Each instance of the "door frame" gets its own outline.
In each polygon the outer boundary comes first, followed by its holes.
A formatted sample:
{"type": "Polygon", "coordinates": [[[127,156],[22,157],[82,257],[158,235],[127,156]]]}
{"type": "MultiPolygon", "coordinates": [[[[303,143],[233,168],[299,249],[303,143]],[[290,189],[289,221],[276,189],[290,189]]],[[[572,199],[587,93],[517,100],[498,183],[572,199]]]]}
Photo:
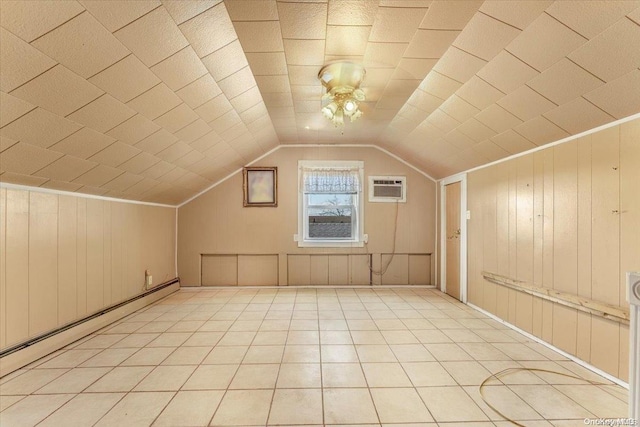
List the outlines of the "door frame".
{"type": "Polygon", "coordinates": [[[461,232],[460,237],[460,298],[463,303],[467,304],[467,206],[467,177],[466,173],[462,173],[445,178],[440,181],[440,213],[441,217],[440,232],[440,276],[441,290],[446,293],[446,194],[445,186],[457,182],[461,182],[460,201],[460,228],[461,232]]]}

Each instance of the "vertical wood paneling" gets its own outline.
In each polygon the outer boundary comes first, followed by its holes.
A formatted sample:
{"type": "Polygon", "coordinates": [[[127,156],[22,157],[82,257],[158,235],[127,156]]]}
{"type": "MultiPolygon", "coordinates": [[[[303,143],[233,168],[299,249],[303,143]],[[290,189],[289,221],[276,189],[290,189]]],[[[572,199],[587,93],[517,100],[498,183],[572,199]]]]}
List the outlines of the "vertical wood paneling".
{"type": "Polygon", "coordinates": [[[416,285],[429,285],[431,278],[431,261],[430,263],[431,256],[425,255],[409,255],[409,284],[416,285]]]}
{"type": "Polygon", "coordinates": [[[238,257],[235,255],[216,255],[212,256],[202,256],[202,277],[201,281],[203,286],[234,286],[238,284],[238,257]]]}
{"type": "Polygon", "coordinates": [[[7,303],[6,290],[6,224],[7,220],[6,213],[6,189],[0,187],[0,348],[4,348],[6,345],[6,326],[7,316],[6,307],[7,303]]]}
{"type": "Polygon", "coordinates": [[[553,337],[552,344],[557,347],[572,354],[576,354],[577,342],[578,320],[577,311],[573,309],[558,304],[554,304],[553,309],[553,337]]]}
{"type": "Polygon", "coordinates": [[[620,159],[619,144],[620,127],[613,127],[592,135],[592,165],[593,173],[597,178],[592,181],[592,237],[593,241],[592,250],[592,299],[616,305],[620,304],[620,233],[620,205],[619,201],[620,179],[619,163],[620,159]]]}
{"type": "Polygon", "coordinates": [[[113,303],[112,296],[112,271],[111,267],[112,259],[112,232],[111,203],[104,203],[103,208],[104,217],[103,218],[103,245],[104,243],[103,253],[103,305],[106,306],[113,303]]]}
{"type": "Polygon", "coordinates": [[[554,147],[554,171],[554,227],[553,231],[554,261],[553,267],[554,279],[554,290],[575,294],[577,293],[577,145],[575,140],[564,144],[554,147]]]}
{"type": "Polygon", "coordinates": [[[349,255],[349,285],[366,285],[370,284],[370,271],[367,259],[369,255],[349,255]]]}
{"type": "Polygon", "coordinates": [[[349,271],[348,265],[349,265],[348,255],[332,255],[328,257],[329,269],[329,285],[345,285],[348,283],[349,271]]]}
{"type": "Polygon", "coordinates": [[[87,313],[87,221],[87,199],[79,198],[77,201],[77,273],[77,314],[79,318],[87,313]]]}
{"type": "Polygon", "coordinates": [[[614,376],[619,375],[619,362],[620,340],[619,324],[593,315],[592,320],[591,353],[591,363],[595,366],[614,376]]]}
{"type": "Polygon", "coordinates": [[[577,179],[578,183],[577,190],[577,202],[578,206],[577,217],[578,262],[577,273],[578,288],[577,292],[580,296],[591,298],[591,248],[592,244],[591,233],[591,196],[592,190],[591,185],[592,175],[591,162],[592,164],[591,147],[591,135],[578,139],[578,160],[577,179]]]}
{"type": "Polygon", "coordinates": [[[309,285],[311,276],[310,269],[311,260],[309,255],[288,255],[288,275],[289,285],[309,285]]]}
{"type": "Polygon", "coordinates": [[[6,241],[6,296],[7,300],[6,309],[6,345],[10,345],[29,338],[29,207],[29,193],[17,190],[6,189],[7,202],[6,241]]]}
{"type": "Polygon", "coordinates": [[[238,255],[238,285],[243,286],[276,286],[278,282],[278,259],[277,255],[238,255]]]}
{"type": "Polygon", "coordinates": [[[640,171],[640,119],[620,125],[620,132],[620,254],[620,305],[628,306],[625,296],[626,292],[626,271],[640,271],[640,199],[639,195],[640,171]]]}
{"type": "Polygon", "coordinates": [[[409,283],[409,257],[405,254],[395,254],[391,260],[392,255],[386,254],[382,254],[382,265],[384,266],[389,265],[382,278],[382,285],[400,285],[409,283]]]}
{"type": "Polygon", "coordinates": [[[591,314],[582,312],[577,312],[577,341],[576,356],[585,361],[589,361],[591,357],[591,314]]]}
{"type": "MultiPolygon", "coordinates": [[[[496,205],[497,196],[496,192],[495,173],[495,168],[490,168],[485,170],[486,179],[485,183],[486,187],[482,205],[482,220],[483,230],[482,237],[484,257],[483,260],[484,266],[482,267],[488,271],[497,271],[497,228],[496,205]]],[[[496,314],[497,298],[497,292],[496,285],[488,282],[484,282],[484,292],[483,299],[486,309],[491,313],[496,314]]]]}
{"type": "Polygon", "coordinates": [[[508,244],[509,256],[508,260],[510,277],[517,277],[517,228],[518,224],[517,219],[517,200],[518,196],[517,192],[518,168],[518,161],[521,159],[518,159],[507,162],[509,175],[508,180],[508,244]]]}
{"type": "Polygon", "coordinates": [[[629,326],[620,324],[619,327],[620,336],[619,341],[620,341],[619,360],[618,364],[619,368],[618,377],[624,381],[629,382],[629,367],[630,347],[629,330],[629,326]]]}
{"type": "Polygon", "coordinates": [[[553,272],[554,256],[554,185],[554,149],[544,150],[544,166],[543,187],[544,191],[543,204],[544,211],[543,218],[543,271],[542,286],[549,288],[554,288],[554,276],[553,272]]]}
{"type": "Polygon", "coordinates": [[[538,151],[533,154],[533,249],[533,283],[539,286],[543,285],[543,258],[544,236],[544,152],[538,151]]]}
{"type": "Polygon", "coordinates": [[[32,336],[53,329],[57,326],[58,314],[58,223],[58,195],[30,192],[29,224],[29,335],[32,336]]]}
{"type": "Polygon", "coordinates": [[[327,285],[329,282],[329,261],[327,255],[310,255],[310,285],[327,285]]]}
{"type": "Polygon", "coordinates": [[[103,306],[104,292],[104,212],[103,204],[106,203],[101,200],[91,199],[87,199],[87,216],[86,220],[87,234],[87,313],[93,313],[103,306]]]}
{"type": "Polygon", "coordinates": [[[124,299],[123,289],[124,275],[124,240],[125,228],[123,204],[115,203],[112,206],[112,222],[111,245],[111,296],[113,302],[118,302],[124,299]]]}
{"type": "MultiPolygon", "coordinates": [[[[508,163],[503,163],[496,166],[496,221],[497,253],[497,267],[499,274],[508,276],[510,272],[509,261],[509,168],[508,163]]],[[[506,288],[498,286],[496,289],[496,314],[503,319],[508,319],[509,315],[509,294],[506,288]]]]}
{"type": "Polygon", "coordinates": [[[77,318],[77,214],[77,198],[75,197],[60,195],[59,200],[58,249],[58,287],[59,291],[58,300],[58,325],[62,325],[68,323],[77,318]]]}

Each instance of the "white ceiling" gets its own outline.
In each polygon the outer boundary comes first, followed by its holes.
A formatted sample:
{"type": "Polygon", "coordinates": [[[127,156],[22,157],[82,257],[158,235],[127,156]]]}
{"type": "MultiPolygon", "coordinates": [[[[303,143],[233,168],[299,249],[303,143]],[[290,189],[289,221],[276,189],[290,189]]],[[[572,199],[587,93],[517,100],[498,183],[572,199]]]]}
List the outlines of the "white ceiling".
{"type": "Polygon", "coordinates": [[[371,0],[290,1],[260,0],[158,1],[0,1],[0,181],[116,197],[173,204],[186,199],[280,144],[377,144],[439,178],[545,144],[640,111],[640,0],[614,1],[483,1],[371,0]],[[322,88],[316,76],[322,65],[341,58],[356,61],[366,66],[364,117],[340,131],[320,115],[322,88]]]}

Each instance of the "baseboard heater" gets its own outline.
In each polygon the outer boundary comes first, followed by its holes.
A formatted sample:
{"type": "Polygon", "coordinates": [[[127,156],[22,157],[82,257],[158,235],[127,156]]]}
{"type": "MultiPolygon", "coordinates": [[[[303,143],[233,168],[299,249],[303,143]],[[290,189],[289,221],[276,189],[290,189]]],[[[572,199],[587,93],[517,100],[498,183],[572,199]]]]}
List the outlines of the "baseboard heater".
{"type": "Polygon", "coordinates": [[[108,313],[137,300],[159,291],[167,287],[180,282],[179,277],[160,284],[142,293],[131,298],[100,310],[92,314],[67,324],[55,329],[29,339],[29,340],[14,345],[0,351],[0,359],[16,352],[24,349],[53,336],[108,313]]]}

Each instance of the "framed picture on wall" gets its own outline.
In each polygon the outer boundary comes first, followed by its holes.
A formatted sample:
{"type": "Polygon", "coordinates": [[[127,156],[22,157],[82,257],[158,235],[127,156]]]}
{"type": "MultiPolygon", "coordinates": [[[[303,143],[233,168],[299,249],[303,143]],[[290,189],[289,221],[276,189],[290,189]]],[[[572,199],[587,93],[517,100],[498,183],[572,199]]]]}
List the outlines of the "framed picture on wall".
{"type": "Polygon", "coordinates": [[[245,207],[277,207],[277,167],[245,167],[243,170],[243,187],[244,199],[243,203],[245,207]]]}

